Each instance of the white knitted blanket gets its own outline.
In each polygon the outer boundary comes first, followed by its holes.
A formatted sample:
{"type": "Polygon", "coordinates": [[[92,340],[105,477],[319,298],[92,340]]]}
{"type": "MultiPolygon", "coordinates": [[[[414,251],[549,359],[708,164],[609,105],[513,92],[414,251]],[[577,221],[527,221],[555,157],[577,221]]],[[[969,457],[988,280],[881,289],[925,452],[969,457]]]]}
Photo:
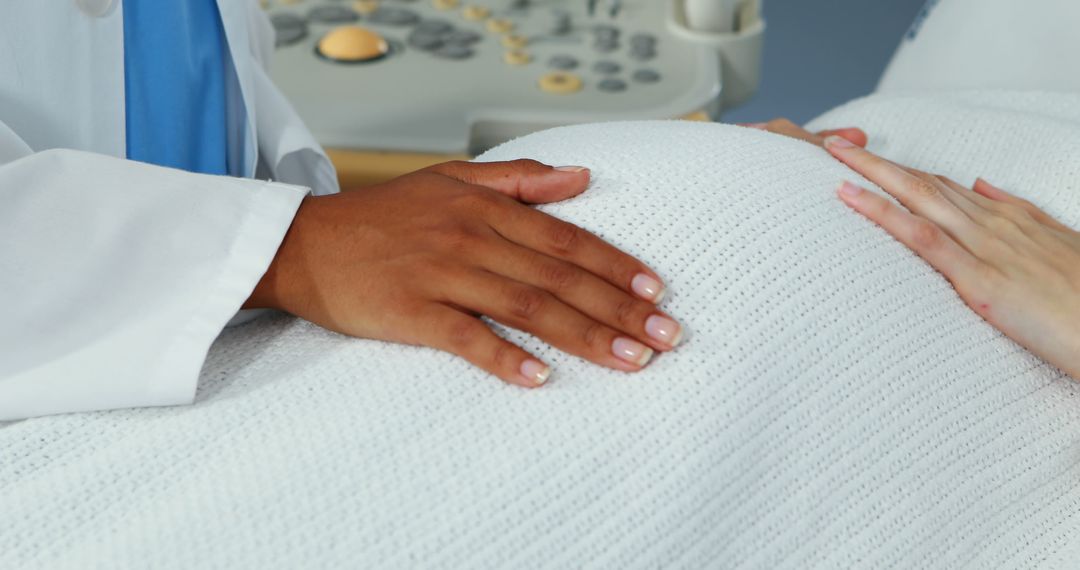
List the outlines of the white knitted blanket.
{"type": "MultiPolygon", "coordinates": [[[[344,338],[291,318],[274,317],[226,331],[210,352],[195,406],[51,417],[7,424],[0,429],[0,568],[795,568],[1078,568],[1080,552],[1080,386],[999,334],[963,305],[943,277],[835,198],[834,189],[852,173],[814,146],[753,130],[713,124],[662,122],[562,128],[526,137],[484,155],[489,160],[531,157],[554,164],[583,164],[594,168],[594,186],[580,198],[543,209],[587,227],[654,266],[671,286],[666,308],[688,324],[687,344],[636,376],[607,371],[508,331],[556,367],[551,385],[533,392],[508,386],[436,351],[344,338]]],[[[1061,95],[964,94],[927,98],[895,97],[860,100],[816,120],[815,127],[860,125],[870,133],[873,148],[897,160],[969,183],[978,175],[1027,196],[1067,223],[1080,228],[1080,98],[1061,95]]]]}

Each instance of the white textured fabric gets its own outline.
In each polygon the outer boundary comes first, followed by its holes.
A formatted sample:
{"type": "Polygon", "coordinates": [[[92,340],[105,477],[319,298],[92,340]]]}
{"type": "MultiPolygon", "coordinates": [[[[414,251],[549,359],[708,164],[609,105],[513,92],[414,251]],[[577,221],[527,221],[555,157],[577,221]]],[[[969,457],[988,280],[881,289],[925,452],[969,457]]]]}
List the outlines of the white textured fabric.
{"type": "MultiPolygon", "coordinates": [[[[434,350],[349,339],[282,316],[225,331],[210,353],[195,406],[51,417],[6,425],[0,431],[0,568],[10,568],[920,568],[1075,568],[1080,513],[1080,386],[1003,337],[964,306],[943,278],[877,228],[839,203],[833,190],[852,173],[814,146],[752,130],[719,125],[670,122],[574,127],[529,136],[490,152],[483,159],[530,157],[556,164],[585,164],[595,169],[592,189],[577,199],[543,209],[586,226],[653,265],[671,286],[666,308],[690,328],[687,344],[635,376],[604,370],[508,331],[556,366],[551,385],[532,392],[506,385],[434,350]]],[[[969,183],[976,174],[1028,196],[1070,225],[1080,226],[1080,99],[1047,95],[954,95],[936,100],[881,98],[856,102],[817,121],[819,126],[858,124],[871,132],[873,147],[889,156],[969,183]]]]}

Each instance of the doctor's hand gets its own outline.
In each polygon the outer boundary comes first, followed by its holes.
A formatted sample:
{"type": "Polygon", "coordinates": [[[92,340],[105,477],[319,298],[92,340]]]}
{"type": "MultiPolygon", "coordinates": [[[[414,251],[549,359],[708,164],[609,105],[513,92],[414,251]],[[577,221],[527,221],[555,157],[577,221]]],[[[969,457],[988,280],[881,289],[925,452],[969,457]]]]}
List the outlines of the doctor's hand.
{"type": "Polygon", "coordinates": [[[839,198],[856,211],[870,219],[914,251],[949,280],[963,301],[985,320],[1018,343],[1075,378],[1080,379],[1080,234],[1065,226],[1029,202],[1016,197],[980,179],[971,190],[945,178],[898,166],[835,136],[825,142],[830,153],[896,198],[903,207],[897,206],[882,196],[846,182],[838,189],[839,198]]]}
{"type": "Polygon", "coordinates": [[[810,132],[789,120],[781,117],[768,122],[743,124],[739,126],[762,130],[805,141],[815,145],[824,147],[824,142],[827,137],[834,136],[840,136],[861,147],[865,147],[868,139],[864,131],[857,128],[846,128],[822,131],[815,133],[810,132]]]}
{"type": "Polygon", "coordinates": [[[415,172],[386,183],[340,194],[305,198],[273,262],[244,307],[281,309],[324,327],[353,336],[432,347],[454,353],[510,383],[532,388],[545,383],[550,367],[498,335],[479,317],[486,317],[534,335],[560,349],[599,364],[624,371],[639,371],[657,351],[671,350],[682,337],[681,325],[656,307],[665,290],[658,276],[641,262],[582,229],[535,210],[525,204],[553,202],[575,196],[588,187],[589,170],[578,167],[553,168],[534,161],[521,160],[501,163],[446,163],[415,172]]]}

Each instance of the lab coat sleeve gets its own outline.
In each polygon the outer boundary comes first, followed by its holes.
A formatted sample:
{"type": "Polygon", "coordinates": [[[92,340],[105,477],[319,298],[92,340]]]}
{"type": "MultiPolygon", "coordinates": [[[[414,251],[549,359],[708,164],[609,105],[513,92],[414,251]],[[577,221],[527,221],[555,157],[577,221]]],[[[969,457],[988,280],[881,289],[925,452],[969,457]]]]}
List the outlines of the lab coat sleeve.
{"type": "Polygon", "coordinates": [[[199,373],[211,343],[244,302],[267,269],[308,188],[284,184],[188,173],[79,151],[55,150],[18,156],[20,146],[7,135],[7,160],[0,162],[0,421],[57,413],[192,403],[199,373]]]}

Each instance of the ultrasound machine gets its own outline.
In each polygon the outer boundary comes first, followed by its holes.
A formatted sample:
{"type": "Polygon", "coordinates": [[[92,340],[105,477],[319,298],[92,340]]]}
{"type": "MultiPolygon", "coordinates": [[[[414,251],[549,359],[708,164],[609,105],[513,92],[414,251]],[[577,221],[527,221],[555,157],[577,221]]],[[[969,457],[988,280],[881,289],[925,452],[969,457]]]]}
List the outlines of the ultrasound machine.
{"type": "Polygon", "coordinates": [[[511,139],[546,128],[586,122],[684,118],[716,121],[724,110],[747,100],[757,89],[765,26],[759,0],[262,0],[276,31],[276,51],[270,74],[333,159],[344,186],[376,182],[445,160],[468,158],[511,139]]]}

